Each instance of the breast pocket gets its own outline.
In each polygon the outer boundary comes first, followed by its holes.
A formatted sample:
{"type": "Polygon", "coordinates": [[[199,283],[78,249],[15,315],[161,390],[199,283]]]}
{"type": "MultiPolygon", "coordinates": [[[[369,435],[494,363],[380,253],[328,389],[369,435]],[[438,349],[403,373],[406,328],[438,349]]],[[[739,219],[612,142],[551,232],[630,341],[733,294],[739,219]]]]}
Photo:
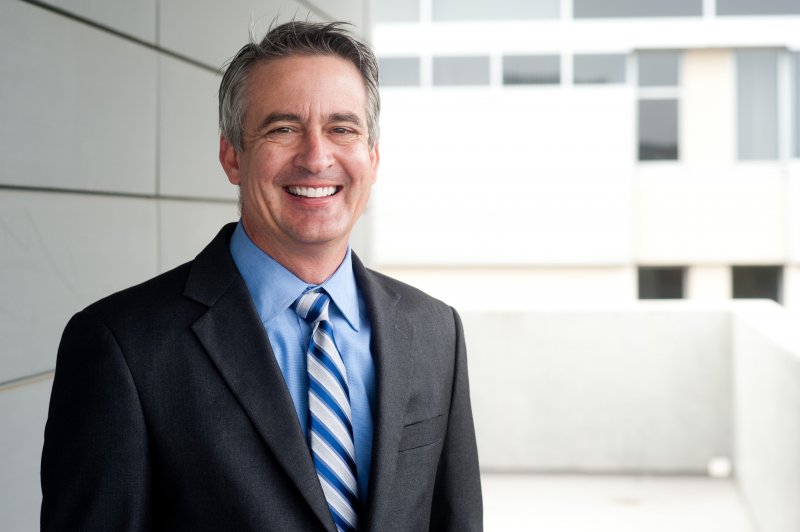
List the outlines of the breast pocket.
{"type": "Polygon", "coordinates": [[[407,451],[436,443],[443,438],[445,430],[445,418],[442,414],[438,416],[403,426],[399,452],[407,451]]]}

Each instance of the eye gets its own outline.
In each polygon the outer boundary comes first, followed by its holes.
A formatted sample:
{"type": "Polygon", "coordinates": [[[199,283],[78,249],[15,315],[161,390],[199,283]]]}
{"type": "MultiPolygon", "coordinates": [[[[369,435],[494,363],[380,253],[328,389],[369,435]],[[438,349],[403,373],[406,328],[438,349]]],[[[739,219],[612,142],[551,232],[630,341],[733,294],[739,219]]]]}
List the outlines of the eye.
{"type": "Polygon", "coordinates": [[[331,129],[332,133],[336,135],[351,135],[356,133],[356,132],[349,128],[341,126],[339,126],[331,129]]]}
{"type": "Polygon", "coordinates": [[[285,126],[281,126],[283,127],[278,127],[271,130],[270,130],[268,134],[279,134],[277,135],[290,133],[293,131],[291,127],[285,126]]]}

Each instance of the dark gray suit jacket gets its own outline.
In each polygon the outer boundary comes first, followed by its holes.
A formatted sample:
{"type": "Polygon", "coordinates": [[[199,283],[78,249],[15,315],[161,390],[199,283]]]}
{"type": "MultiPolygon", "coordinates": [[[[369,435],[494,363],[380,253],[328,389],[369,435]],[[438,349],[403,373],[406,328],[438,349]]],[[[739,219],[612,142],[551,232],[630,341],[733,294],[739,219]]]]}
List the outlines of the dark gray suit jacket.
{"type": "MultiPolygon", "coordinates": [[[[156,530],[317,531],[336,532],[287,388],[245,284],[227,249],[233,225],[226,226],[195,260],[140,285],[101,300],[74,316],[65,329],[59,350],[42,457],[42,529],[80,531],[156,530]]],[[[413,288],[369,270],[354,258],[355,276],[369,308],[377,381],[373,453],[368,500],[361,517],[363,531],[482,530],[482,509],[479,473],[469,395],[463,333],[455,310],[413,288]]]]}

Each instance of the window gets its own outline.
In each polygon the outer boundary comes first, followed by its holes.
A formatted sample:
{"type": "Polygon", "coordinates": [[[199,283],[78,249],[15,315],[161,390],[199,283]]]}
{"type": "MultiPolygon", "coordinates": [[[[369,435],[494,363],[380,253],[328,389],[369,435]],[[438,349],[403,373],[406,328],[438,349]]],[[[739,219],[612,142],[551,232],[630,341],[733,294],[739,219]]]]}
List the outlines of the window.
{"type": "Polygon", "coordinates": [[[779,151],[778,134],[778,52],[774,50],[739,50],[736,54],[737,86],[737,131],[738,159],[743,160],[764,160],[777,159],[779,151]]]}
{"type": "Polygon", "coordinates": [[[678,95],[680,79],[680,53],[672,51],[646,51],[637,53],[637,62],[639,94],[638,105],[638,161],[679,160],[679,104],[678,95]]]}
{"type": "Polygon", "coordinates": [[[685,268],[681,267],[640,267],[638,271],[638,299],[680,299],[684,298],[685,268]]]}
{"type": "Polygon", "coordinates": [[[419,0],[373,0],[372,7],[373,5],[374,18],[376,22],[415,22],[420,20],[420,13],[419,0]]]}
{"type": "Polygon", "coordinates": [[[379,74],[381,86],[387,87],[408,86],[420,86],[420,59],[417,57],[393,57],[391,58],[379,58],[379,74]]]}
{"type": "Polygon", "coordinates": [[[679,68],[680,56],[678,52],[670,51],[645,51],[637,53],[638,81],[639,87],[677,87],[679,84],[679,68]]]}
{"type": "Polygon", "coordinates": [[[574,75],[573,80],[574,84],[624,84],[626,80],[626,62],[627,56],[623,54],[575,54],[573,65],[574,75]]]}
{"type": "Polygon", "coordinates": [[[733,290],[733,297],[737,299],[758,298],[771,299],[777,302],[781,302],[782,267],[778,266],[735,266],[732,268],[733,290]]]}
{"type": "Polygon", "coordinates": [[[800,14],[800,3],[796,0],[717,0],[716,5],[716,11],[718,15],[769,15],[792,14],[800,14]]]}
{"type": "Polygon", "coordinates": [[[473,57],[433,57],[433,84],[437,86],[482,85],[488,85],[490,76],[489,63],[489,57],[485,56],[477,56],[473,57]]]}
{"type": "Polygon", "coordinates": [[[703,0],[574,0],[573,5],[574,18],[640,17],[687,16],[698,16],[702,15],[703,0]]]}
{"type": "Polygon", "coordinates": [[[560,17],[560,0],[509,0],[477,1],[451,0],[432,0],[433,14],[433,21],[497,20],[551,19],[556,19],[560,17]]]}
{"type": "Polygon", "coordinates": [[[532,84],[560,84],[560,59],[558,55],[543,55],[539,56],[503,56],[503,85],[509,85],[532,84]]]}
{"type": "Polygon", "coordinates": [[[641,99],[638,105],[638,157],[639,161],[679,160],[678,139],[678,101],[674,99],[641,99]]]}

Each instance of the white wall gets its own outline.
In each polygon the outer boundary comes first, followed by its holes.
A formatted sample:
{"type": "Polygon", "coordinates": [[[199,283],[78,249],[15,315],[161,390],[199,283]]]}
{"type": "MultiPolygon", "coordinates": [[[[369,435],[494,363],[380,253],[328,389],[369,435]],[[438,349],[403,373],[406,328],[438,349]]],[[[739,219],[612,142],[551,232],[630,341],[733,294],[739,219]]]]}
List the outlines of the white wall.
{"type": "Polygon", "coordinates": [[[703,173],[683,172],[676,162],[675,167],[647,167],[641,165],[637,173],[635,208],[635,254],[639,262],[645,264],[783,264],[786,259],[787,218],[786,213],[786,181],[781,167],[776,164],[742,164],[724,173],[703,173]]]}
{"type": "Polygon", "coordinates": [[[686,283],[687,299],[706,301],[722,301],[732,299],[732,271],[729,265],[701,265],[688,268],[686,283]]]}
{"type": "Polygon", "coordinates": [[[467,344],[475,421],[482,468],[492,471],[705,473],[710,458],[732,456],[731,432],[730,315],[724,308],[676,302],[587,310],[538,310],[526,312],[468,312],[463,315],[467,344]]]}
{"type": "Polygon", "coordinates": [[[480,88],[418,90],[384,89],[381,149],[383,166],[373,195],[374,235],[371,247],[375,263],[383,267],[414,265],[458,266],[473,265],[625,265],[631,261],[631,141],[634,123],[630,89],[621,87],[593,90],[562,91],[556,88],[539,87],[503,90],[480,88]]]}
{"type": "Polygon", "coordinates": [[[734,362],[736,473],[740,488],[757,523],[761,532],[792,532],[800,530],[800,449],[800,327],[800,312],[789,313],[773,305],[764,303],[763,307],[738,312],[735,320],[733,348],[734,362]]]}
{"type": "Polygon", "coordinates": [[[729,170],[736,162],[736,84],[734,68],[734,55],[730,49],[703,49],[684,51],[681,56],[679,119],[680,158],[687,170],[724,171],[729,170]]]}
{"type": "Polygon", "coordinates": [[[636,274],[632,267],[548,268],[481,267],[467,268],[452,268],[398,267],[394,268],[382,268],[382,272],[414,286],[452,305],[460,311],[527,311],[533,308],[558,308],[589,304],[596,306],[634,301],[637,297],[636,274]]]}

